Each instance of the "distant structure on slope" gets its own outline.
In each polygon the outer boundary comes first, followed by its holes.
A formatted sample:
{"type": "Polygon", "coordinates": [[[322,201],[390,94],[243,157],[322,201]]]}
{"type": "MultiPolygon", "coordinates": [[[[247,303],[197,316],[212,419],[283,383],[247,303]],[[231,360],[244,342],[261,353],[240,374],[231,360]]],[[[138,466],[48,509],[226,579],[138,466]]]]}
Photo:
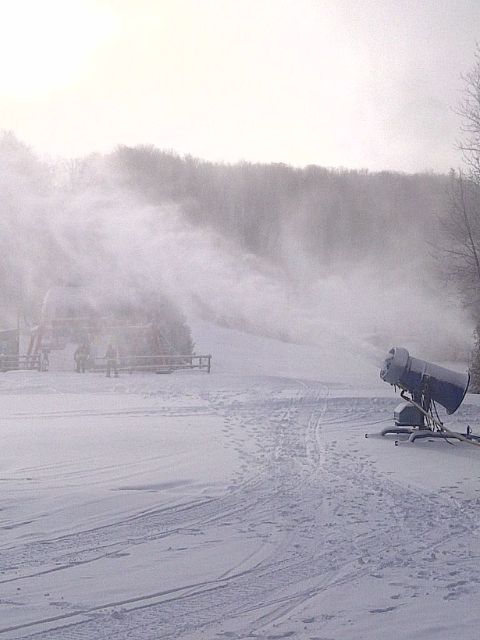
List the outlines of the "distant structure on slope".
{"type": "Polygon", "coordinates": [[[71,351],[82,345],[88,347],[89,357],[88,368],[103,368],[105,350],[109,344],[114,344],[124,368],[135,369],[162,369],[181,368],[182,360],[193,356],[193,345],[190,330],[182,314],[170,300],[163,296],[142,294],[133,290],[111,291],[100,291],[77,285],[63,285],[50,288],[44,298],[38,323],[32,328],[26,356],[33,362],[46,357],[52,352],[71,351]]]}

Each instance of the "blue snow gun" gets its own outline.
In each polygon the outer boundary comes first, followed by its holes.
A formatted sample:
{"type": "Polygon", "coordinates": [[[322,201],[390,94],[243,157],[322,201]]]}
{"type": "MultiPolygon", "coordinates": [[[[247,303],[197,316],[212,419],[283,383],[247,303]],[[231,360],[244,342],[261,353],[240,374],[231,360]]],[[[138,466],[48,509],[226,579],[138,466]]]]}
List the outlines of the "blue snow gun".
{"type": "Polygon", "coordinates": [[[474,436],[468,426],[466,434],[450,431],[445,427],[438,414],[436,404],[443,406],[448,414],[453,414],[460,406],[467,392],[470,380],[469,372],[464,373],[451,370],[433,363],[410,356],[406,348],[394,347],[388,353],[380,372],[381,379],[401,390],[401,396],[404,401],[395,408],[394,413],[395,426],[383,429],[381,435],[392,434],[409,434],[408,441],[413,442],[419,438],[437,437],[446,439],[453,438],[475,444],[480,445],[480,436],[474,436]]]}

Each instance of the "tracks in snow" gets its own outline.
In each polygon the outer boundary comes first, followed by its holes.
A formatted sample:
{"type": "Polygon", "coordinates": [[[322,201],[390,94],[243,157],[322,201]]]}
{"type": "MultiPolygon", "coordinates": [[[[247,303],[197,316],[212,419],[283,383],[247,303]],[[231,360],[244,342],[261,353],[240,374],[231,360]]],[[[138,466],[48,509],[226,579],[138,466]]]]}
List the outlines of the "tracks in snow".
{"type": "MultiPolygon", "coordinates": [[[[397,485],[377,472],[368,457],[353,448],[344,448],[336,439],[335,424],[345,422],[351,414],[351,399],[328,401],[328,387],[296,381],[271,382],[236,393],[212,392],[207,395],[213,411],[224,416],[226,440],[239,451],[243,461],[237,480],[223,495],[172,508],[150,510],[122,522],[51,541],[24,545],[12,550],[10,561],[16,568],[5,572],[2,582],[28,580],[48,572],[65,571],[79,563],[93,563],[109,554],[124,553],[135,546],[153,544],[158,540],[187,533],[222,539],[249,537],[258,540],[258,548],[214,578],[181,585],[176,588],[136,594],[130,597],[79,608],[73,602],[65,612],[21,625],[0,628],[0,637],[75,640],[96,638],[139,639],[212,637],[239,639],[248,634],[269,638],[267,629],[276,628],[278,637],[291,635],[311,622],[304,614],[327,593],[374,577],[385,581],[385,603],[371,610],[372,615],[393,611],[416,596],[430,592],[445,599],[457,598],[480,583],[480,572],[467,541],[478,525],[473,510],[397,485]]],[[[347,608],[343,603],[323,614],[322,624],[336,617],[336,625],[347,625],[347,608]]],[[[379,411],[368,399],[356,401],[366,419],[379,411]]]]}
{"type": "MultiPolygon", "coordinates": [[[[316,465],[315,440],[313,433],[304,437],[316,427],[311,415],[324,406],[325,387],[313,390],[294,382],[287,390],[284,385],[273,389],[268,385],[267,399],[264,389],[228,396],[224,393],[210,394],[209,399],[212,409],[225,417],[227,441],[238,449],[243,459],[241,473],[229,490],[219,497],[197,501],[171,509],[150,510],[133,518],[115,524],[47,541],[21,545],[9,551],[9,567],[4,567],[1,583],[28,581],[49,573],[68,571],[71,567],[95,562],[106,557],[127,552],[135,545],[149,544],[163,538],[197,530],[203,533],[210,529],[223,532],[226,537],[233,531],[238,535],[256,536],[267,542],[271,552],[261,554],[263,571],[267,577],[277,570],[284,548],[290,547],[294,525],[291,512],[294,505],[284,503],[295,487],[298,493],[316,465]],[[256,441],[256,446],[244,448],[247,440],[256,441]]],[[[224,591],[228,591],[233,602],[238,605],[235,584],[247,594],[253,573],[261,570],[255,567],[255,559],[246,557],[240,564],[229,567],[220,580],[224,591]]],[[[70,626],[78,617],[95,616],[93,620],[77,627],[76,634],[83,626],[88,637],[88,626],[97,624],[98,611],[127,607],[127,603],[120,601],[80,611],[74,609],[50,621],[22,627],[27,633],[46,625],[61,625],[63,621],[70,626]]],[[[196,599],[198,589],[220,588],[208,581],[203,585],[196,585],[196,599]]],[[[152,607],[152,594],[145,594],[142,598],[152,607]]],[[[128,609],[138,611],[140,606],[137,602],[128,609]]],[[[0,632],[6,634],[10,629],[4,627],[0,632]]]]}

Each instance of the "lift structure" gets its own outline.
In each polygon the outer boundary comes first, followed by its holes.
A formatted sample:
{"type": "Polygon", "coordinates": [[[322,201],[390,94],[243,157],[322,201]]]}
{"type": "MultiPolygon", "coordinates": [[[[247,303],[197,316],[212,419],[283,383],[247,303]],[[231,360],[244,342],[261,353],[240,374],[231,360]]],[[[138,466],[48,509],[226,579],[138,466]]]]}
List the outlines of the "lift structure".
{"type": "Polygon", "coordinates": [[[211,372],[211,355],[198,356],[192,352],[192,345],[184,325],[179,322],[172,328],[171,312],[169,317],[170,327],[162,316],[162,304],[157,309],[151,303],[147,306],[109,299],[98,302],[84,287],[63,286],[50,289],[45,296],[42,307],[40,322],[32,328],[26,356],[26,362],[49,363],[51,353],[82,345],[88,351],[87,370],[103,370],[107,368],[105,353],[109,344],[113,344],[116,350],[119,370],[128,371],[153,371],[166,374],[179,369],[195,369],[211,372]]]}

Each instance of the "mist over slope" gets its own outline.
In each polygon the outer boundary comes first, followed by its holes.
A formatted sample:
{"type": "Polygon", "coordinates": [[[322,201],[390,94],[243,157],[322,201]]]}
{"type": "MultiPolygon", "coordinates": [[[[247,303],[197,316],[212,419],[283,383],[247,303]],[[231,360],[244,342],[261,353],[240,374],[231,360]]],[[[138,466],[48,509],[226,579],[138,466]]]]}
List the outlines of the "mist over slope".
{"type": "Polygon", "coordinates": [[[216,165],[146,147],[120,148],[108,155],[51,163],[41,161],[9,133],[0,142],[2,229],[2,324],[12,323],[19,311],[33,319],[48,286],[62,282],[88,283],[101,296],[107,290],[161,293],[176,301],[188,315],[198,315],[236,328],[308,344],[336,343],[369,359],[378,359],[391,344],[401,344],[423,356],[439,359],[465,357],[470,346],[472,323],[457,301],[437,279],[433,248],[441,238],[438,219],[445,207],[446,176],[328,170],[317,167],[297,169],[283,165],[216,165]]]}

